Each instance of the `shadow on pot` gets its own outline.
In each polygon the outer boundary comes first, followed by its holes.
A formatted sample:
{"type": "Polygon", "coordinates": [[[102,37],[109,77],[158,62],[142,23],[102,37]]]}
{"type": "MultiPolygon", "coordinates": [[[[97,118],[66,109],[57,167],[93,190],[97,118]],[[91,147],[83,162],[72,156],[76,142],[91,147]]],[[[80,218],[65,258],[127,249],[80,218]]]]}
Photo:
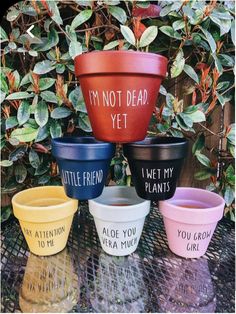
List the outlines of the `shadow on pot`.
{"type": "Polygon", "coordinates": [[[112,142],[130,142],[144,139],[146,135],[147,130],[157,99],[161,82],[166,75],[167,67],[167,59],[159,54],[131,51],[97,51],[76,56],[75,61],[75,74],[79,79],[93,131],[94,135],[97,139],[112,142]]]}
{"type": "Polygon", "coordinates": [[[140,269],[140,265],[136,259],[139,256],[131,257],[118,257],[110,256],[102,252],[98,257],[92,256],[90,262],[93,262],[96,266],[96,273],[92,282],[90,282],[91,286],[90,291],[90,301],[94,310],[99,313],[103,312],[110,313],[136,313],[145,312],[145,307],[148,301],[147,289],[143,279],[142,270],[140,269]],[[92,260],[98,258],[98,260],[94,261],[92,260]]]}
{"type": "Polygon", "coordinates": [[[96,228],[102,248],[108,254],[116,256],[124,256],[133,253],[137,247],[140,239],[144,224],[146,215],[150,212],[150,202],[138,197],[133,187],[119,186],[113,186],[111,187],[105,187],[102,194],[97,198],[93,200],[89,200],[89,210],[94,219],[96,228]]]}
{"type": "Polygon", "coordinates": [[[208,261],[202,258],[197,260],[188,260],[182,259],[171,254],[163,258],[155,258],[155,266],[159,269],[158,273],[163,275],[159,278],[155,278],[153,284],[158,283],[156,295],[160,312],[167,313],[214,313],[216,309],[216,297],[208,265],[208,261]]]}
{"type": "Polygon", "coordinates": [[[19,296],[19,304],[22,312],[27,313],[65,313],[71,310],[78,302],[79,295],[78,286],[79,288],[78,277],[73,267],[72,257],[66,248],[63,251],[55,255],[48,257],[41,257],[31,254],[29,255],[19,296]]]}
{"type": "Polygon", "coordinates": [[[188,141],[183,138],[167,137],[147,137],[144,141],[129,143],[123,146],[125,156],[127,157],[133,180],[134,185],[137,193],[142,198],[155,201],[168,199],[173,196],[176,188],[176,184],[179,177],[183,162],[187,154],[188,141]]]}
{"type": "Polygon", "coordinates": [[[108,173],[111,160],[115,152],[115,144],[101,142],[92,137],[80,137],[76,138],[72,137],[66,137],[62,138],[56,138],[52,139],[52,153],[56,159],[59,167],[61,179],[67,195],[72,198],[83,200],[91,199],[99,196],[102,192],[108,173]]]}

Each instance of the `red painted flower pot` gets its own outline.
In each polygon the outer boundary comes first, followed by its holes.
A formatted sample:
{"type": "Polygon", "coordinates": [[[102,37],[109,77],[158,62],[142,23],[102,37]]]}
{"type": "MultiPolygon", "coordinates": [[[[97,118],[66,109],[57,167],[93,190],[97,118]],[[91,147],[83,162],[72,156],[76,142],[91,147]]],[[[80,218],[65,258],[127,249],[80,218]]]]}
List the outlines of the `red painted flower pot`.
{"type": "Polygon", "coordinates": [[[94,135],[97,139],[110,142],[128,142],[142,140],[145,138],[149,122],[156,103],[161,82],[166,75],[167,65],[167,59],[161,55],[132,51],[100,51],[80,55],[75,58],[75,74],[79,78],[88,113],[91,123],[94,135]]]}

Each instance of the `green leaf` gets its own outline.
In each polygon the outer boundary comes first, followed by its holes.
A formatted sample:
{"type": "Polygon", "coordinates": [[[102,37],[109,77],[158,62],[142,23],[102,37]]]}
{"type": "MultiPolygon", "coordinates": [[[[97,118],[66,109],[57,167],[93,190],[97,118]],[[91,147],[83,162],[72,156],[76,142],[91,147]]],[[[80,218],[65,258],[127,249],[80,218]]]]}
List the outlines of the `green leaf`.
{"type": "Polygon", "coordinates": [[[79,116],[79,128],[80,128],[86,132],[92,132],[92,130],[90,122],[87,114],[83,113],[82,112],[79,116]]]}
{"type": "Polygon", "coordinates": [[[22,79],[20,83],[20,87],[24,85],[31,83],[30,82],[31,73],[27,73],[22,79]]]}
{"type": "Polygon", "coordinates": [[[178,115],[175,117],[176,121],[181,128],[186,131],[189,131],[189,126],[187,125],[186,124],[184,120],[181,116],[182,115],[178,115]]]}
{"type": "Polygon", "coordinates": [[[53,120],[51,123],[50,128],[50,133],[52,138],[61,137],[62,135],[62,131],[61,126],[58,122],[58,121],[53,120]]]}
{"type": "Polygon", "coordinates": [[[40,142],[47,138],[48,137],[50,133],[49,130],[48,125],[46,125],[42,128],[39,128],[38,130],[38,134],[35,140],[35,142],[40,142]]]}
{"type": "Polygon", "coordinates": [[[27,171],[26,167],[22,164],[21,165],[17,165],[15,168],[15,173],[16,181],[19,183],[23,183],[25,180],[27,176],[27,171]]]}
{"type": "Polygon", "coordinates": [[[210,178],[212,174],[210,174],[212,173],[206,170],[201,170],[203,171],[198,171],[198,172],[194,174],[194,177],[195,179],[200,181],[205,180],[210,178]]]}
{"type": "MultiPolygon", "coordinates": [[[[39,79],[39,89],[42,91],[48,89],[55,83],[55,79],[51,78],[43,78],[39,79]]],[[[34,85],[30,85],[27,90],[28,91],[34,91],[33,86],[34,85]]]]}
{"type": "Polygon", "coordinates": [[[75,110],[78,111],[82,112],[87,113],[87,112],[83,96],[80,85],[79,87],[76,87],[69,95],[69,99],[71,102],[75,110]]]}
{"type": "Polygon", "coordinates": [[[49,182],[51,178],[49,175],[44,175],[38,178],[38,183],[39,185],[43,185],[49,182]]]}
{"type": "Polygon", "coordinates": [[[73,59],[77,56],[81,54],[82,54],[82,46],[80,42],[75,41],[71,41],[69,47],[69,53],[72,59],[73,59]]]}
{"type": "Polygon", "coordinates": [[[51,118],[56,119],[66,118],[67,117],[71,115],[72,113],[68,108],[62,107],[57,107],[59,108],[55,108],[51,113],[51,118]]]}
{"type": "Polygon", "coordinates": [[[33,128],[22,128],[20,129],[15,129],[11,134],[11,138],[15,138],[19,140],[21,142],[29,142],[33,141],[36,137],[37,136],[38,130],[33,128]]]}
{"type": "Polygon", "coordinates": [[[200,163],[205,166],[208,167],[212,166],[211,165],[211,163],[208,157],[204,155],[199,152],[198,151],[195,155],[200,163]]]}
{"type": "Polygon", "coordinates": [[[17,114],[17,118],[19,125],[20,126],[24,124],[26,122],[27,122],[30,117],[30,106],[28,102],[26,101],[22,101],[18,109],[17,114]]]}
{"type": "Polygon", "coordinates": [[[33,57],[37,57],[38,56],[38,52],[34,50],[29,50],[29,55],[33,57]]]}
{"type": "Polygon", "coordinates": [[[143,47],[147,46],[152,42],[153,42],[156,37],[158,32],[158,28],[155,26],[151,26],[147,28],[146,28],[142,35],[141,36],[139,44],[139,47],[143,47]]]}
{"type": "Polygon", "coordinates": [[[1,160],[0,162],[0,166],[3,167],[9,167],[13,165],[13,162],[9,160],[1,160]]]}
{"type": "Polygon", "coordinates": [[[197,74],[193,68],[189,65],[185,64],[183,69],[185,73],[197,83],[199,84],[199,79],[197,74]]]}
{"type": "Polygon", "coordinates": [[[14,76],[14,81],[15,79],[14,85],[15,89],[18,89],[20,82],[20,76],[18,71],[16,69],[13,73],[12,71],[12,75],[14,76]]]}
{"type": "Polygon", "coordinates": [[[43,101],[39,101],[37,105],[36,104],[35,115],[35,120],[40,127],[42,127],[47,124],[49,115],[48,110],[47,104],[43,101]]]}
{"type": "Polygon", "coordinates": [[[8,12],[6,17],[7,21],[12,22],[19,16],[20,12],[21,11],[17,10],[14,6],[11,6],[8,12]]]}
{"type": "Polygon", "coordinates": [[[171,68],[171,78],[174,78],[180,75],[182,72],[184,68],[185,62],[184,53],[183,55],[183,51],[184,50],[180,49],[175,59],[171,68]]]}
{"type": "Polygon", "coordinates": [[[8,220],[12,213],[12,209],[11,205],[7,205],[9,206],[5,206],[1,208],[1,220],[0,222],[2,223],[8,220]]]}
{"type": "Polygon", "coordinates": [[[38,153],[33,149],[31,149],[29,153],[29,161],[32,167],[36,169],[39,167],[40,163],[40,161],[38,153]]]}
{"type": "Polygon", "coordinates": [[[33,72],[40,75],[43,74],[47,73],[53,70],[54,68],[55,70],[55,62],[53,61],[48,60],[44,60],[44,61],[39,62],[36,64],[35,64],[33,72]]]}
{"type": "Polygon", "coordinates": [[[224,193],[224,199],[226,203],[227,206],[230,206],[234,200],[235,196],[235,193],[234,189],[227,185],[224,193]]]}
{"type": "Polygon", "coordinates": [[[8,37],[4,29],[0,26],[0,39],[3,41],[7,41],[8,39],[8,37]]]}
{"type": "Polygon", "coordinates": [[[13,93],[7,96],[6,99],[9,100],[15,100],[26,99],[34,97],[34,94],[33,93],[29,94],[28,92],[17,92],[13,93]]]}
{"type": "Polygon", "coordinates": [[[160,85],[160,88],[159,93],[165,96],[167,95],[167,91],[163,85],[160,85]]]}
{"type": "Polygon", "coordinates": [[[6,94],[5,92],[0,91],[0,104],[5,100],[6,94]]]}
{"type": "Polygon", "coordinates": [[[41,98],[47,102],[53,103],[57,104],[58,102],[57,97],[55,93],[50,91],[44,91],[40,93],[41,98]]]}
{"type": "Polygon", "coordinates": [[[235,170],[233,166],[231,165],[230,164],[227,168],[225,173],[226,175],[227,182],[233,186],[234,186],[235,182],[235,170]]]}
{"type": "Polygon", "coordinates": [[[125,40],[129,42],[131,45],[135,46],[135,38],[134,34],[131,29],[127,26],[121,25],[120,27],[122,35],[124,36],[125,40]]]}
{"type": "Polygon", "coordinates": [[[38,168],[36,170],[34,174],[35,176],[44,174],[45,173],[49,170],[50,166],[51,165],[47,162],[43,162],[45,163],[40,164],[38,168]]]}
{"type": "Polygon", "coordinates": [[[114,6],[108,6],[108,12],[121,23],[124,24],[126,23],[127,19],[127,17],[126,12],[122,8],[114,6]]]}
{"type": "Polygon", "coordinates": [[[64,73],[65,69],[66,69],[64,64],[57,64],[56,67],[56,71],[59,75],[60,74],[64,73]]]}
{"type": "Polygon", "coordinates": [[[179,117],[180,115],[183,120],[186,126],[187,125],[190,129],[193,125],[193,122],[191,118],[189,117],[190,116],[184,113],[179,113],[179,117]]]}
{"type": "Polygon", "coordinates": [[[230,55],[226,54],[219,54],[218,57],[222,65],[229,67],[234,67],[235,62],[234,61],[234,60],[230,55]]]}
{"type": "Polygon", "coordinates": [[[207,30],[200,26],[199,27],[205,36],[208,43],[211,49],[211,50],[213,54],[216,50],[216,44],[214,39],[212,35],[207,30]]]}
{"type": "Polygon", "coordinates": [[[13,163],[14,162],[22,158],[23,158],[27,151],[27,147],[26,145],[22,145],[18,147],[9,154],[9,161],[10,159],[13,163]]]}
{"type": "Polygon", "coordinates": [[[18,122],[17,117],[13,116],[6,119],[6,130],[10,129],[18,125],[18,122]]]}
{"type": "Polygon", "coordinates": [[[223,91],[223,90],[227,89],[230,85],[230,81],[221,81],[223,82],[219,82],[217,85],[216,89],[219,90],[223,91]]]}
{"type": "Polygon", "coordinates": [[[162,26],[159,28],[161,32],[162,32],[168,36],[173,38],[181,40],[182,38],[182,36],[170,26],[162,26]]]}
{"type": "Polygon", "coordinates": [[[73,20],[71,24],[71,28],[74,29],[76,28],[88,20],[89,20],[93,13],[93,11],[89,9],[85,10],[84,10],[79,13],[73,20]]]}
{"type": "Polygon", "coordinates": [[[185,26],[185,21],[181,19],[182,20],[178,20],[173,23],[172,26],[174,30],[175,31],[181,29],[183,29],[185,26]]]}
{"type": "Polygon", "coordinates": [[[235,20],[233,20],[231,26],[231,39],[235,47],[235,20]]]}
{"type": "Polygon", "coordinates": [[[205,137],[203,133],[201,133],[198,137],[196,141],[194,143],[192,147],[192,152],[194,156],[197,152],[199,152],[204,148],[205,144],[205,137]]]}
{"type": "Polygon", "coordinates": [[[215,61],[215,65],[217,69],[217,70],[221,75],[223,72],[223,68],[221,62],[217,56],[216,57],[216,53],[212,53],[212,55],[215,61]]]}
{"type": "Polygon", "coordinates": [[[34,50],[36,50],[40,52],[48,51],[49,50],[57,45],[59,41],[59,37],[57,32],[56,29],[52,28],[51,29],[49,33],[48,33],[47,37],[42,37],[41,39],[41,43],[34,46],[34,50]]]}
{"type": "Polygon", "coordinates": [[[212,21],[219,26],[220,30],[220,36],[222,36],[230,31],[231,27],[231,20],[218,19],[220,18],[213,16],[211,13],[210,16],[209,16],[212,21]]]}
{"type": "Polygon", "coordinates": [[[202,111],[198,110],[196,111],[195,111],[191,113],[187,113],[190,118],[191,118],[194,123],[201,122],[205,121],[206,119],[205,115],[202,111]]]}
{"type": "Polygon", "coordinates": [[[60,12],[57,6],[57,2],[55,1],[50,1],[48,0],[47,3],[48,6],[51,13],[52,13],[51,17],[56,23],[60,25],[63,24],[62,17],[61,19],[60,12]]]}
{"type": "Polygon", "coordinates": [[[235,124],[232,124],[228,127],[230,127],[230,130],[228,134],[227,135],[227,140],[233,145],[235,145],[235,124]]]}
{"type": "Polygon", "coordinates": [[[119,41],[118,40],[114,40],[116,41],[113,41],[104,46],[103,50],[109,50],[114,48],[118,46],[119,45],[119,41]]]}
{"type": "Polygon", "coordinates": [[[160,13],[160,17],[163,17],[169,14],[172,10],[172,4],[168,4],[170,5],[167,5],[163,8],[161,9],[160,13]]]}

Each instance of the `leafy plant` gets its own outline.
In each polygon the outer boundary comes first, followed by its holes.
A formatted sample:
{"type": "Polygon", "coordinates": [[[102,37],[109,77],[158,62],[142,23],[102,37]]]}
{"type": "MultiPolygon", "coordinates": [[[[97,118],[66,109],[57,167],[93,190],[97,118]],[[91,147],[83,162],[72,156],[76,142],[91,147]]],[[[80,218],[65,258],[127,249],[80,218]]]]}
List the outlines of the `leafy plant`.
{"type": "MultiPolygon", "coordinates": [[[[50,138],[66,135],[84,135],[92,132],[80,87],[75,79],[73,60],[76,55],[94,50],[123,50],[132,49],[163,54],[169,59],[168,76],[160,90],[161,94],[150,125],[149,134],[154,135],[160,133],[175,136],[186,136],[192,144],[192,154],[202,168],[195,173],[195,179],[203,181],[202,185],[223,195],[226,201],[225,213],[234,219],[234,164],[235,128],[234,124],[223,119],[226,106],[234,101],[233,95],[234,81],[233,69],[234,65],[234,40],[235,36],[234,1],[160,1],[153,3],[146,1],[121,1],[115,0],[85,1],[41,1],[20,2],[10,8],[6,14],[0,28],[1,52],[1,88],[0,101],[2,105],[1,143],[2,153],[2,195],[11,195],[22,188],[40,185],[61,184],[56,163],[51,154],[50,138]],[[217,130],[212,129],[217,116],[222,117],[217,130]],[[25,31],[33,24],[33,39],[25,31]],[[176,91],[180,85],[183,86],[181,96],[176,91]]],[[[130,184],[130,174],[120,146],[111,166],[111,179],[120,184],[130,184]]],[[[4,218],[9,217],[9,204],[5,203],[4,218]]]]}

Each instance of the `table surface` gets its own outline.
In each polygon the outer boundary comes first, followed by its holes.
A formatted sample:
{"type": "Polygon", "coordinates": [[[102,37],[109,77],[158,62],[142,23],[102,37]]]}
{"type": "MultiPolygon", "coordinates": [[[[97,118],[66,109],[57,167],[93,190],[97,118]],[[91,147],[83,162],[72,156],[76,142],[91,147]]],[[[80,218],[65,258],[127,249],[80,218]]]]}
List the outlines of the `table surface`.
{"type": "Polygon", "coordinates": [[[2,295],[1,312],[20,312],[20,304],[24,312],[114,312],[157,312],[161,313],[168,312],[174,313],[189,312],[197,313],[206,312],[235,313],[235,308],[234,292],[235,288],[234,253],[234,225],[231,221],[223,219],[218,225],[206,254],[201,259],[183,259],[171,253],[168,247],[162,219],[157,207],[153,205],[150,213],[147,217],[141,239],[137,250],[132,254],[126,257],[112,257],[102,251],[97,235],[93,219],[88,212],[87,202],[80,204],[80,214],[74,218],[73,225],[66,249],[56,255],[48,257],[40,257],[30,254],[17,221],[13,219],[2,228],[2,246],[2,295]]]}

